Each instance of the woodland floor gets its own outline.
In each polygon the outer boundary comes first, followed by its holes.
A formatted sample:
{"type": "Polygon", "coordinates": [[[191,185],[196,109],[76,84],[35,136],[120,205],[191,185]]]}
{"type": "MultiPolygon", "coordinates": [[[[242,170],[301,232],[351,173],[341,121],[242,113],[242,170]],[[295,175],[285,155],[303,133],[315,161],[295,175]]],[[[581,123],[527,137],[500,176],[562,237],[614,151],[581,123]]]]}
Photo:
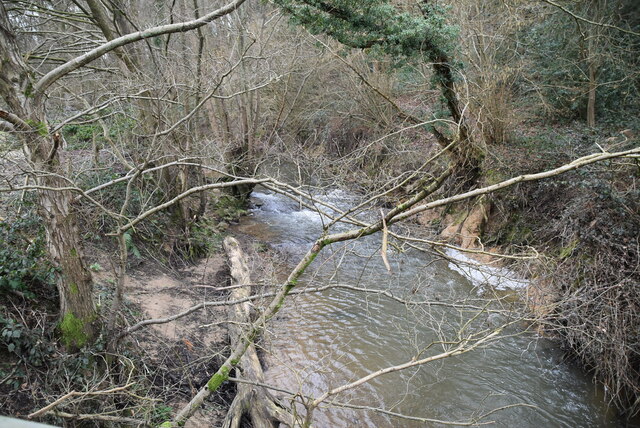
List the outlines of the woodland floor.
{"type": "MultiPolygon", "coordinates": [[[[128,341],[146,364],[145,371],[152,377],[151,381],[165,399],[165,403],[177,411],[204,385],[215,372],[228,354],[229,340],[227,326],[227,306],[205,308],[172,322],[147,326],[132,334],[128,341]]],[[[183,311],[204,301],[227,300],[228,291],[216,289],[230,285],[228,264],[224,253],[217,252],[186,267],[179,269],[172,269],[156,260],[145,259],[136,266],[131,268],[126,281],[124,312],[130,324],[143,320],[164,318],[183,311]]],[[[202,409],[187,422],[186,427],[221,426],[235,393],[235,385],[229,384],[210,398],[202,409]]],[[[232,233],[241,243],[243,250],[247,252],[255,279],[268,275],[273,261],[265,251],[266,245],[243,233],[237,231],[232,233]]],[[[109,284],[113,279],[109,269],[93,273],[98,290],[110,288],[109,284]]],[[[89,260],[105,267],[110,266],[109,257],[102,251],[93,248],[89,260]]]]}
{"type": "MultiPolygon", "coordinates": [[[[227,351],[228,337],[226,325],[227,307],[208,307],[172,322],[147,326],[132,334],[129,340],[146,364],[145,371],[152,377],[151,381],[168,400],[167,404],[175,410],[181,408],[215,372],[227,351]]],[[[216,291],[215,288],[227,286],[229,282],[227,262],[224,254],[217,253],[190,266],[181,270],[169,269],[158,262],[146,260],[130,271],[126,281],[124,310],[129,320],[140,320],[164,318],[183,311],[204,301],[226,299],[226,292],[216,291]]],[[[233,397],[234,387],[228,387],[209,401],[206,407],[189,420],[186,427],[220,426],[233,397]]],[[[112,276],[105,272],[99,272],[93,276],[98,284],[108,282],[112,276]]],[[[92,261],[108,267],[108,260],[104,256],[92,261]]]]}

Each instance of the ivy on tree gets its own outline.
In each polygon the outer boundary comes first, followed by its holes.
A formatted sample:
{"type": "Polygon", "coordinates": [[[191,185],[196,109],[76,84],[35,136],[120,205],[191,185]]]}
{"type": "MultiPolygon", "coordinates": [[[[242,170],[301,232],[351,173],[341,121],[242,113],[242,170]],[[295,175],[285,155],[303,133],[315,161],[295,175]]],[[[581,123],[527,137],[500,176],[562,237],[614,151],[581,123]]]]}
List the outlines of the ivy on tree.
{"type": "Polygon", "coordinates": [[[346,46],[360,49],[373,48],[398,59],[426,55],[429,60],[438,61],[451,53],[457,30],[446,22],[446,10],[442,7],[421,2],[418,14],[408,10],[404,11],[387,0],[372,0],[364,2],[355,2],[351,0],[275,0],[273,1],[291,16],[294,23],[304,26],[313,34],[325,33],[346,46]]]}
{"type": "Polygon", "coordinates": [[[313,34],[326,34],[348,47],[359,49],[370,49],[374,52],[388,55],[395,61],[411,59],[425,59],[433,64],[434,77],[440,87],[442,95],[452,118],[458,125],[454,137],[448,137],[435,128],[431,129],[441,146],[446,148],[451,157],[455,173],[464,179],[463,184],[466,188],[474,185],[479,175],[483,152],[473,142],[463,114],[463,109],[456,93],[454,67],[451,59],[454,48],[457,31],[455,27],[447,23],[445,8],[423,0],[414,8],[402,8],[387,0],[354,1],[350,0],[272,0],[290,15],[294,23],[305,27],[313,34]]]}

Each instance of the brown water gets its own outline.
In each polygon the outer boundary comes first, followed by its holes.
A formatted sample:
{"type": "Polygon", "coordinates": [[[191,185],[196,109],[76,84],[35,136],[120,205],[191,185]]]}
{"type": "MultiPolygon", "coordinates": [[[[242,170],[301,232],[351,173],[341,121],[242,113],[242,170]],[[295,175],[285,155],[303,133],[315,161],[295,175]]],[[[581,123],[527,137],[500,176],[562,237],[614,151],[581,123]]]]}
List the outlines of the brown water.
{"type": "MultiPolygon", "coordinates": [[[[500,407],[527,404],[500,410],[481,420],[502,427],[606,427],[623,426],[603,400],[603,393],[580,370],[565,362],[556,343],[523,331],[523,324],[517,323],[505,330],[503,338],[481,349],[426,365],[382,376],[337,396],[335,400],[361,406],[376,407],[411,416],[449,421],[468,421],[500,407]]],[[[426,346],[438,341],[455,339],[458,331],[474,332],[509,321],[514,314],[490,315],[486,312],[431,306],[402,304],[383,296],[341,289],[334,289],[326,292],[291,297],[269,328],[265,348],[268,365],[266,372],[268,382],[289,390],[316,397],[326,391],[380,369],[405,362],[419,354],[423,357],[443,352],[443,345],[426,346]]],[[[517,309],[516,298],[497,304],[485,296],[493,294],[490,287],[480,288],[446,262],[417,251],[389,254],[394,274],[387,274],[379,255],[380,237],[372,236],[354,243],[341,244],[326,248],[302,279],[300,287],[330,284],[344,284],[387,290],[407,299],[458,302],[500,309],[517,309]]],[[[241,230],[266,240],[280,250],[290,264],[295,264],[322,231],[322,218],[314,212],[304,209],[280,196],[259,191],[254,193],[254,201],[259,207],[240,226],[241,230]]],[[[437,426],[441,424],[412,421],[377,412],[332,406],[314,413],[315,427],[394,427],[437,426]]],[[[335,191],[323,196],[327,200],[345,207],[354,202],[356,195],[335,191]]]]}

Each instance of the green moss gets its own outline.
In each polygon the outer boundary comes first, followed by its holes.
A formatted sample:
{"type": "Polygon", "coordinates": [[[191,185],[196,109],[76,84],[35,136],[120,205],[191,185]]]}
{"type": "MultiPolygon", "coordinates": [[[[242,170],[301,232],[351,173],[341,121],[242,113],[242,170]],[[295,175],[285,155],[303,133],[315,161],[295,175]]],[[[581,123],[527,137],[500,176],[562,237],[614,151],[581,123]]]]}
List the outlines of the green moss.
{"type": "Polygon", "coordinates": [[[228,195],[224,195],[214,204],[214,211],[217,217],[225,221],[234,221],[246,213],[247,204],[246,200],[235,198],[228,195]]]}
{"type": "Polygon", "coordinates": [[[72,313],[68,311],[65,315],[59,326],[62,333],[62,341],[67,348],[72,347],[81,347],[88,342],[88,335],[84,332],[85,323],[86,322],[78,318],[72,313]]]}
{"type": "Polygon", "coordinates": [[[484,171],[484,175],[485,181],[487,185],[492,185],[498,183],[502,181],[506,178],[504,174],[500,171],[497,169],[488,169],[484,171]]]}
{"type": "Polygon", "coordinates": [[[561,248],[560,251],[559,256],[562,260],[570,256],[574,251],[579,243],[579,239],[574,239],[566,246],[561,248]]]}
{"type": "Polygon", "coordinates": [[[27,84],[26,89],[25,87],[24,95],[29,98],[33,96],[33,86],[31,82],[29,81],[27,84]]]}
{"type": "Polygon", "coordinates": [[[49,134],[47,126],[44,122],[32,120],[27,120],[26,122],[35,129],[37,133],[41,136],[46,136],[49,134]]]}
{"type": "Polygon", "coordinates": [[[74,258],[76,258],[78,256],[78,252],[77,252],[76,248],[72,248],[70,251],[70,256],[74,258]]]}
{"type": "Polygon", "coordinates": [[[79,293],[79,289],[77,284],[75,283],[71,283],[70,286],[70,292],[72,295],[76,295],[79,293]]]}
{"type": "Polygon", "coordinates": [[[211,378],[207,384],[209,391],[214,391],[218,389],[222,383],[228,379],[231,368],[225,365],[220,368],[219,373],[214,374],[211,378]]]}
{"type": "Polygon", "coordinates": [[[310,256],[309,260],[307,264],[308,267],[313,261],[314,261],[318,254],[319,253],[312,253],[310,256]]]}
{"type": "Polygon", "coordinates": [[[460,210],[462,211],[457,212],[454,217],[453,225],[459,225],[461,224],[468,218],[469,212],[465,210],[460,210]]]}

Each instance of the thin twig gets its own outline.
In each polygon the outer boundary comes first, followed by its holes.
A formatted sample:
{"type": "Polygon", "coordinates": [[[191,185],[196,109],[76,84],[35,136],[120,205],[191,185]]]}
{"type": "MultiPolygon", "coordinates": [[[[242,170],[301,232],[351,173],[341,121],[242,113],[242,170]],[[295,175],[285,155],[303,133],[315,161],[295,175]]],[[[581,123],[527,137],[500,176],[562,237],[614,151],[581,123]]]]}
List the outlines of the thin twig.
{"type": "Polygon", "coordinates": [[[32,413],[27,416],[30,419],[37,417],[43,414],[48,412],[55,407],[70,398],[79,396],[82,397],[89,396],[104,395],[119,392],[124,390],[135,384],[133,382],[121,387],[112,388],[112,389],[93,392],[82,392],[72,391],[66,394],[43,408],[37,411],[32,413]]]}

